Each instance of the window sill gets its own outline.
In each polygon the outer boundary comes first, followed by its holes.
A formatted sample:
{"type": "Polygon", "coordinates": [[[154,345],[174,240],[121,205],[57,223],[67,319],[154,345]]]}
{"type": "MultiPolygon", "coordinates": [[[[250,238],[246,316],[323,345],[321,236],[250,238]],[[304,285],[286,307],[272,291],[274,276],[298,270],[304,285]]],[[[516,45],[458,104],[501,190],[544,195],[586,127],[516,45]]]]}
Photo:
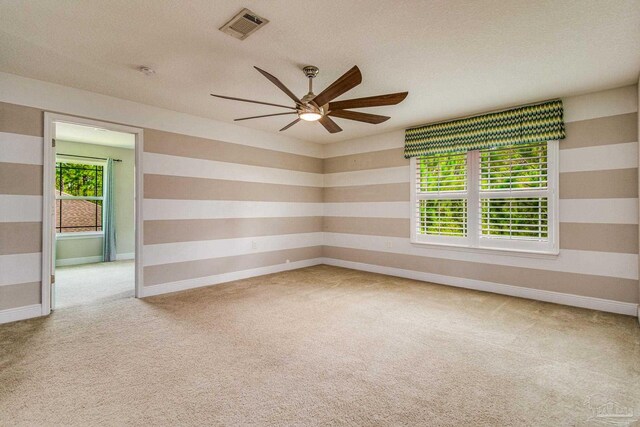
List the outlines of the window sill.
{"type": "Polygon", "coordinates": [[[413,240],[410,241],[413,246],[432,249],[445,250],[460,252],[476,253],[498,255],[512,256],[533,258],[546,259],[556,259],[559,255],[559,250],[555,251],[536,251],[532,250],[510,249],[483,247],[472,247],[464,245],[447,244],[439,243],[430,243],[413,240]]]}
{"type": "Polygon", "coordinates": [[[56,240],[67,240],[76,239],[97,238],[103,238],[103,232],[95,232],[89,231],[91,232],[80,232],[56,233],[56,240]]]}

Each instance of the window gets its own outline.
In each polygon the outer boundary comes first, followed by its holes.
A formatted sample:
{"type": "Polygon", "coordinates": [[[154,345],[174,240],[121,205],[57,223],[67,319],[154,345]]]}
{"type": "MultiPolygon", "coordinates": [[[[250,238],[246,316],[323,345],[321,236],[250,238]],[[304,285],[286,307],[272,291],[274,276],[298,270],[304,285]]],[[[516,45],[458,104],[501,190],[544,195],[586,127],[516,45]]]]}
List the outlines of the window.
{"type": "Polygon", "coordinates": [[[412,216],[412,241],[419,243],[425,243],[508,250],[555,253],[558,249],[557,238],[557,141],[470,151],[465,153],[452,153],[412,158],[413,181],[412,190],[412,205],[415,210],[412,216]]]}
{"type": "Polygon", "coordinates": [[[97,232],[102,232],[103,181],[103,172],[104,166],[100,164],[88,164],[64,161],[59,160],[56,164],[56,233],[97,232]]]}

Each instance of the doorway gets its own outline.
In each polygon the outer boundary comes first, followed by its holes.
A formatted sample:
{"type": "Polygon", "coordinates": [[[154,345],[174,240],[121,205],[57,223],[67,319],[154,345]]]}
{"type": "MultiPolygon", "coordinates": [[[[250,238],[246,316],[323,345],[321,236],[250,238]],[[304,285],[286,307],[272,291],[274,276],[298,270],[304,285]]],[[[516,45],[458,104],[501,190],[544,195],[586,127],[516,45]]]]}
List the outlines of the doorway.
{"type": "Polygon", "coordinates": [[[45,112],[45,138],[43,184],[43,274],[42,299],[43,315],[49,314],[51,310],[98,303],[128,297],[141,297],[142,281],[141,247],[142,243],[142,178],[141,167],[143,136],[142,129],[45,112]]]}

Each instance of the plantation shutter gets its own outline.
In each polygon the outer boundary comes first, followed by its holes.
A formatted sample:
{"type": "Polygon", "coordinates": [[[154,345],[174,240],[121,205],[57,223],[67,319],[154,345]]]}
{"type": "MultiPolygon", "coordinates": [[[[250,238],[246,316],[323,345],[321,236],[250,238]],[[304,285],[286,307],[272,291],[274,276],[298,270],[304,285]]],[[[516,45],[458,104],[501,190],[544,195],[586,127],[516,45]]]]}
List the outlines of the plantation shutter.
{"type": "Polygon", "coordinates": [[[405,131],[405,145],[404,154],[405,158],[415,157],[454,152],[461,152],[519,144],[528,144],[566,138],[563,117],[563,105],[561,99],[542,103],[467,118],[411,128],[405,131]]]}
{"type": "Polygon", "coordinates": [[[417,226],[416,232],[420,235],[427,235],[438,239],[442,242],[447,242],[451,238],[455,239],[466,238],[468,231],[467,227],[468,221],[468,192],[467,153],[452,153],[425,157],[416,158],[416,179],[415,183],[417,226]]]}
{"type": "Polygon", "coordinates": [[[549,232],[548,191],[548,146],[546,142],[527,145],[516,145],[504,148],[485,150],[480,151],[480,186],[479,190],[480,210],[480,238],[547,241],[549,232]]]}

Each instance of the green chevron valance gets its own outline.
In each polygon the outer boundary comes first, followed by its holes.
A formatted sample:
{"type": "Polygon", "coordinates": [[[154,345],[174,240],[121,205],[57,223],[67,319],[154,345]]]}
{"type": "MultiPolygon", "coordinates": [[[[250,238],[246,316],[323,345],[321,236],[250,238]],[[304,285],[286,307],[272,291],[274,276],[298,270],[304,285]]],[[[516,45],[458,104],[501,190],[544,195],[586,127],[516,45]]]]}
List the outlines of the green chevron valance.
{"type": "Polygon", "coordinates": [[[538,104],[525,106],[498,112],[407,129],[405,133],[405,143],[404,158],[451,152],[458,152],[509,145],[530,143],[561,139],[565,139],[565,130],[563,118],[563,105],[561,99],[538,104]]]}

